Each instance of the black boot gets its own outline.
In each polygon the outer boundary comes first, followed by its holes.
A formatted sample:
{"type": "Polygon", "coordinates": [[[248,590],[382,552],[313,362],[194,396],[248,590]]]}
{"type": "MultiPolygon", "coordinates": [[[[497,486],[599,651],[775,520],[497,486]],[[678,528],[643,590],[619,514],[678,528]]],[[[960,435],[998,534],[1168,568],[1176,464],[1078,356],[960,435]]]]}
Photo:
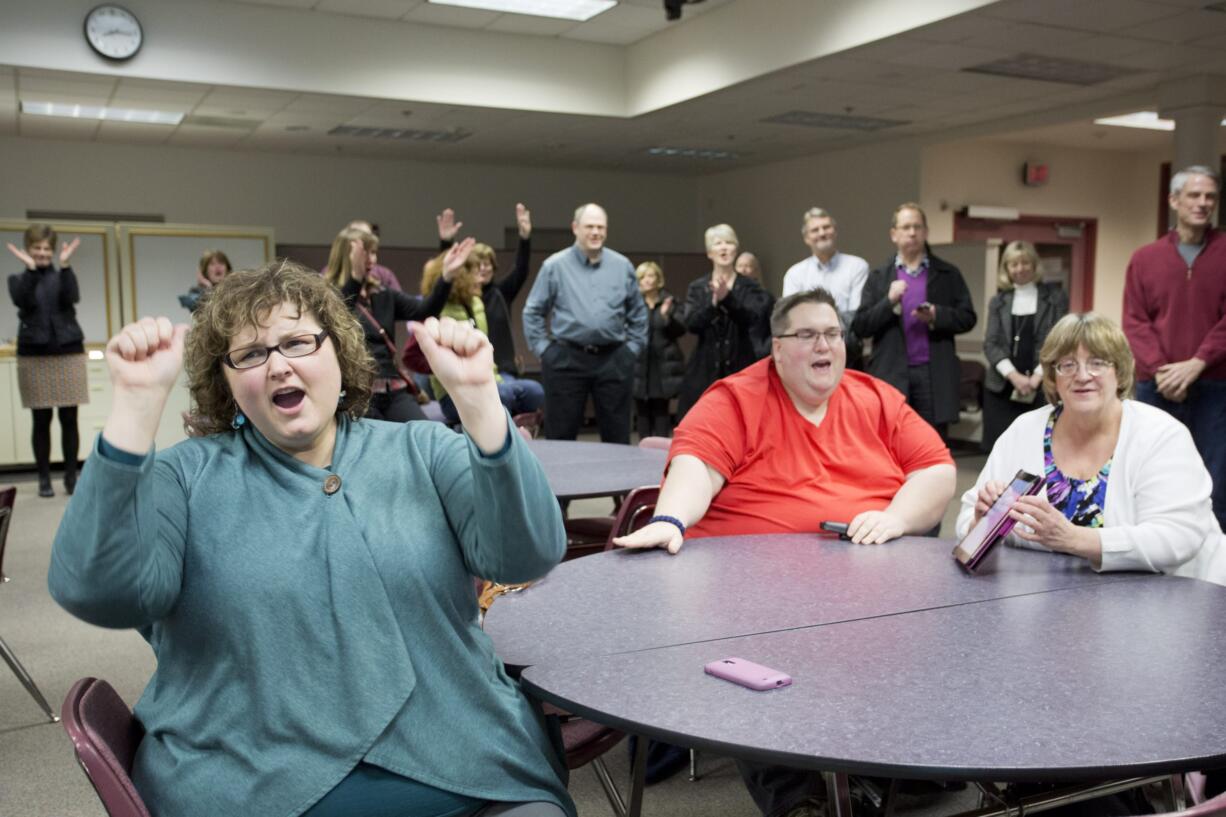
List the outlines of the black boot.
{"type": "Polygon", "coordinates": [[[50,474],[49,472],[40,472],[39,477],[39,488],[38,493],[40,497],[54,497],[54,492],[52,486],[50,474]]]}
{"type": "Polygon", "coordinates": [[[72,463],[66,462],[64,467],[65,471],[64,476],[64,485],[67,494],[71,496],[74,492],[77,477],[76,464],[72,463]]]}

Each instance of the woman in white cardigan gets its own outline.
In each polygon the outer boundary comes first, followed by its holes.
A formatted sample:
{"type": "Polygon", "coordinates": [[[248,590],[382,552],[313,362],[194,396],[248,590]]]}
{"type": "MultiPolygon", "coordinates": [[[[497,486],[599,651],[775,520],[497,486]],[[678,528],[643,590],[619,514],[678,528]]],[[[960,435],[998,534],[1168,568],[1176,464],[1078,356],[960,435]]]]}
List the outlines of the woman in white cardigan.
{"type": "Polygon", "coordinates": [[[998,438],[974,487],[964,494],[956,528],[961,538],[988,509],[1019,469],[1045,476],[1045,487],[1038,495],[1020,499],[1011,514],[1019,523],[1006,541],[1015,545],[1064,552],[1087,559],[1096,570],[1140,570],[1190,576],[1226,584],[1226,550],[1221,547],[1222,532],[1211,509],[1211,481],[1186,427],[1161,410],[1126,398],[1133,386],[1133,357],[1119,325],[1103,317],[1089,313],[1068,315],[1054,325],[1040,353],[1044,389],[1052,405],[1022,415],[998,438]]]}

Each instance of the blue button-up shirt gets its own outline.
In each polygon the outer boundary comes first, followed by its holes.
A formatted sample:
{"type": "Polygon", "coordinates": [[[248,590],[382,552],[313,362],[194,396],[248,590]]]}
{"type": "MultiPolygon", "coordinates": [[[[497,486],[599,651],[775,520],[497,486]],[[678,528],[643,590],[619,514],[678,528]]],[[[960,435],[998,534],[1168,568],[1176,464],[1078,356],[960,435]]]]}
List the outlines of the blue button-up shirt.
{"type": "Polygon", "coordinates": [[[577,344],[601,346],[624,343],[637,357],[646,343],[648,313],[638,287],[632,264],[626,257],[605,247],[597,261],[591,262],[576,244],[549,257],[543,264],[525,304],[523,312],[524,336],[532,352],[539,358],[554,340],[559,339],[577,344]]]}

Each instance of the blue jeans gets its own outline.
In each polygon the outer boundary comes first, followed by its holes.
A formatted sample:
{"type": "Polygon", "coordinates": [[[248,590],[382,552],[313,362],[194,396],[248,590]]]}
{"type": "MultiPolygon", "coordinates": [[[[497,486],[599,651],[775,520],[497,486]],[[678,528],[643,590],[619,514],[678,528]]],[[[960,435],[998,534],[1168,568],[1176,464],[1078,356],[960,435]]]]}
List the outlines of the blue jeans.
{"type": "MultiPolygon", "coordinates": [[[[540,383],[529,379],[520,379],[503,373],[502,382],[498,384],[498,392],[501,403],[513,415],[535,411],[544,404],[544,389],[540,383]]],[[[453,425],[460,423],[460,419],[450,395],[445,395],[438,403],[448,424],[453,425]]]]}
{"type": "Polygon", "coordinates": [[[1143,381],[1136,384],[1137,400],[1163,409],[1184,424],[1189,430],[1213,482],[1212,504],[1214,513],[1220,524],[1226,527],[1226,381],[1214,380],[1199,380],[1193,383],[1184,402],[1177,404],[1159,395],[1154,381],[1143,381]]]}

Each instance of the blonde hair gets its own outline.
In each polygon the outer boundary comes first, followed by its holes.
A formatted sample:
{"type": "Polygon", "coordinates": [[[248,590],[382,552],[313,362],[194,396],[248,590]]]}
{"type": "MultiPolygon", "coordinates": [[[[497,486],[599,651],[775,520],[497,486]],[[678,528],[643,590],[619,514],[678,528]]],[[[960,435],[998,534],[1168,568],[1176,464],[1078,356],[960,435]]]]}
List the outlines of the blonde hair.
{"type": "Polygon", "coordinates": [[[324,275],[327,282],[338,288],[343,288],[353,276],[352,264],[350,257],[350,245],[352,240],[360,240],[367,252],[377,252],[379,244],[378,239],[371,233],[365,230],[354,228],[347,228],[340,231],[333,241],[324,275]]]}
{"type": "MultiPolygon", "coordinates": [[[[448,300],[458,304],[467,304],[475,297],[480,298],[481,286],[477,278],[478,262],[471,252],[463,267],[457,271],[448,300]]],[[[429,295],[443,273],[446,251],[426,262],[423,268],[421,291],[423,295],[429,295]]]]}
{"type": "Polygon", "coordinates": [[[1030,261],[1034,272],[1034,282],[1042,281],[1042,269],[1040,259],[1036,248],[1030,241],[1016,240],[1007,244],[1002,250],[998,267],[998,291],[1011,291],[1015,286],[1007,268],[1009,263],[1019,259],[1025,259],[1030,261]]]}
{"type": "Polygon", "coordinates": [[[898,215],[905,210],[913,210],[919,214],[924,228],[928,227],[926,215],[924,211],[918,203],[914,202],[904,202],[896,207],[893,212],[891,219],[891,228],[897,227],[898,215]]]}
{"type": "Polygon", "coordinates": [[[293,305],[300,315],[311,314],[334,345],[340,370],[343,395],[337,409],[356,419],[364,414],[370,400],[375,367],[367,348],[363,330],[337,291],[315,272],[293,262],[280,259],[258,268],[231,273],[215,286],[193,315],[192,329],[187,336],[184,354],[184,365],[193,402],[192,427],[204,435],[228,431],[238,408],[225,378],[223,359],[233,338],[248,329],[258,329],[280,305],[293,305]]]}
{"type": "Polygon", "coordinates": [[[650,271],[655,273],[658,283],[658,288],[663,289],[665,284],[665,280],[663,271],[660,265],[653,261],[648,261],[640,264],[635,268],[635,279],[641,281],[645,274],[650,271]]]}
{"type": "Polygon", "coordinates": [[[1060,402],[1056,384],[1056,364],[1067,356],[1075,354],[1083,346],[1090,355],[1111,362],[1117,378],[1116,395],[1121,399],[1131,396],[1134,383],[1134,358],[1127,339],[1118,324],[1109,318],[1090,312],[1069,314],[1060,319],[1051,329],[1040,351],[1039,361],[1043,369],[1043,389],[1050,403],[1056,404],[1060,402]]]}
{"type": "Polygon", "coordinates": [[[497,271],[497,264],[496,253],[489,245],[482,243],[475,243],[470,254],[470,258],[476,266],[480,266],[484,261],[489,263],[493,272],[497,271]]]}
{"type": "Polygon", "coordinates": [[[717,240],[725,240],[739,248],[740,244],[734,229],[729,224],[717,224],[707,229],[704,234],[704,239],[706,250],[710,251],[717,240]]]}

